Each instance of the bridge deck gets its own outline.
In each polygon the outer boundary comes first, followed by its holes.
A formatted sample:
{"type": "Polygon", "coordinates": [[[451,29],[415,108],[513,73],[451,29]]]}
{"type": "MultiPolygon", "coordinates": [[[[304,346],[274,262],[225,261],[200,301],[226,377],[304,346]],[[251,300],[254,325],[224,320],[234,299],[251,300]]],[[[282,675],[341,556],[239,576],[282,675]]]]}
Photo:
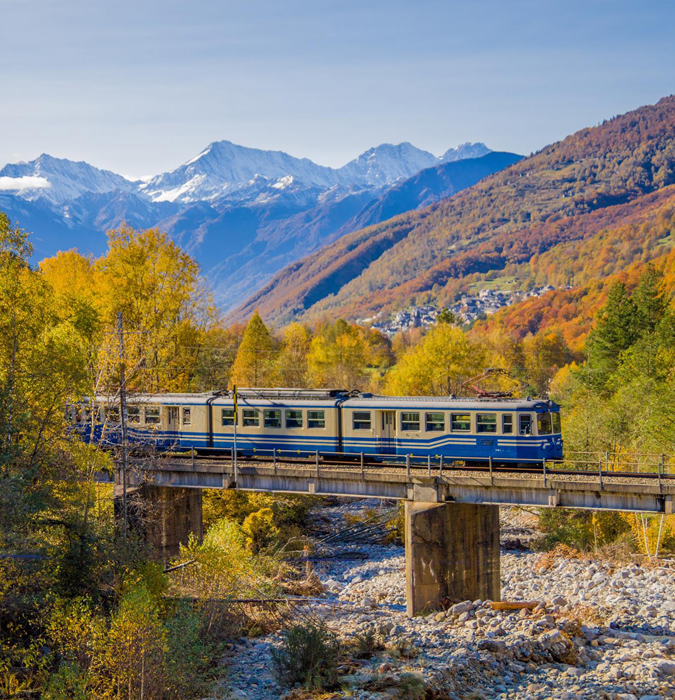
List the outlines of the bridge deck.
{"type": "MultiPolygon", "coordinates": [[[[138,461],[128,469],[127,485],[134,486],[147,481],[157,486],[208,489],[236,488],[241,490],[396,499],[427,502],[451,502],[481,504],[520,505],[660,513],[672,514],[675,480],[672,474],[659,476],[655,473],[637,475],[618,472],[581,472],[502,470],[446,469],[387,465],[350,465],[312,464],[306,461],[295,463],[240,460],[236,468],[230,459],[159,456],[138,461]]],[[[99,474],[98,481],[120,483],[120,468],[114,475],[99,474]]]]}

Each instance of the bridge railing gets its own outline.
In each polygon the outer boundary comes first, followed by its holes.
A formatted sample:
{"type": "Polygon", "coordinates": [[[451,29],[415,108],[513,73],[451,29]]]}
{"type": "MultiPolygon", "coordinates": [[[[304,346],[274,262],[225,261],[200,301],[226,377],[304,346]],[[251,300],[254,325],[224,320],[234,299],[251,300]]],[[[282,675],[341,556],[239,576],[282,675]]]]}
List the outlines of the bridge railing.
{"type": "MultiPolygon", "coordinates": [[[[675,475],[675,456],[658,453],[591,451],[566,452],[563,460],[517,459],[501,459],[497,457],[471,461],[464,456],[399,454],[363,452],[343,452],[269,448],[254,448],[246,456],[238,451],[238,458],[242,463],[252,458],[271,462],[275,469],[282,469],[294,463],[297,467],[316,468],[331,464],[355,470],[385,469],[389,467],[405,467],[408,472],[414,470],[417,474],[423,469],[436,474],[454,470],[469,469],[502,471],[506,469],[547,473],[576,473],[606,475],[664,476],[675,475]]],[[[151,455],[156,458],[175,456],[190,456],[193,460],[201,457],[192,449],[168,445],[166,438],[150,436],[146,434],[143,439],[130,442],[128,449],[136,456],[151,455]]],[[[231,462],[235,460],[232,448],[205,448],[216,458],[221,457],[231,462]]],[[[119,443],[102,440],[99,445],[119,449],[119,443]]]]}
{"type": "Polygon", "coordinates": [[[675,457],[661,453],[643,453],[623,451],[617,452],[581,451],[566,453],[564,458],[559,464],[562,469],[573,471],[603,472],[611,474],[616,473],[647,474],[660,474],[665,475],[675,473],[675,457]]]}

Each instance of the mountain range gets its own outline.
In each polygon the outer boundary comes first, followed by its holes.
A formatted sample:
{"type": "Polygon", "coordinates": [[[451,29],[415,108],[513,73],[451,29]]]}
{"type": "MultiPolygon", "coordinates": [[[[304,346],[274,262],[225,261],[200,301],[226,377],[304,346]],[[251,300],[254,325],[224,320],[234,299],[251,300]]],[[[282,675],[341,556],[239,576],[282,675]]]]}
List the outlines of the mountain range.
{"type": "Polygon", "coordinates": [[[340,168],[331,168],[278,151],[264,151],[219,140],[179,167],[146,180],[132,180],[84,162],[76,162],[44,154],[32,161],[6,165],[0,172],[0,208],[32,234],[36,259],[76,246],[83,253],[101,254],[106,248],[105,231],[126,223],[138,228],[158,226],[194,255],[212,284],[217,302],[227,311],[248,298],[284,266],[361,227],[451,195],[521,158],[513,154],[494,153],[482,143],[466,144],[448,150],[439,157],[406,143],[375,146],[340,168]]]}
{"type": "Polygon", "coordinates": [[[617,229],[629,214],[636,221],[649,214],[656,222],[664,215],[661,207],[675,207],[675,95],[573,134],[485,178],[460,193],[375,223],[363,220],[364,225],[279,271],[263,288],[228,316],[230,321],[243,321],[257,308],[267,321],[279,326],[294,320],[309,322],[340,317],[351,319],[385,315],[415,303],[445,304],[454,301],[461,292],[487,285],[522,286],[554,278],[571,286],[583,281],[583,269],[593,269],[592,279],[602,278],[604,270],[613,273],[671,248],[675,231],[656,236],[638,232],[617,263],[612,262],[613,245],[604,244],[603,240],[621,241],[621,236],[606,234],[617,229]],[[664,195],[655,200],[652,193],[664,195]]]}

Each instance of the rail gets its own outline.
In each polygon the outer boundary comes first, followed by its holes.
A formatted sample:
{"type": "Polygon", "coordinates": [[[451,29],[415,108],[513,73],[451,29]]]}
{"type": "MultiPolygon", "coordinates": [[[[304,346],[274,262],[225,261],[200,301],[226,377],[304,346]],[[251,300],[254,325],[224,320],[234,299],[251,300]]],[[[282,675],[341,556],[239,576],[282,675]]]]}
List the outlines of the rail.
{"type": "MultiPolygon", "coordinates": [[[[398,454],[363,452],[327,452],[311,450],[255,448],[245,454],[238,450],[238,459],[247,462],[258,462],[271,463],[275,471],[289,464],[311,467],[320,472],[322,467],[340,466],[363,471],[388,467],[406,468],[406,472],[425,470],[430,474],[442,476],[445,472],[460,471],[518,472],[540,473],[544,476],[581,474],[603,478],[638,476],[659,479],[675,479],[675,456],[653,453],[619,452],[569,452],[562,460],[508,459],[468,460],[464,457],[441,455],[398,454]]],[[[235,462],[232,448],[210,448],[199,451],[192,449],[168,449],[162,437],[152,441],[145,435],[143,440],[130,446],[130,453],[140,462],[144,456],[165,457],[187,457],[194,461],[204,459],[213,460],[224,459],[231,463],[235,462]]],[[[110,449],[119,448],[116,443],[101,441],[101,445],[110,449]]]]}

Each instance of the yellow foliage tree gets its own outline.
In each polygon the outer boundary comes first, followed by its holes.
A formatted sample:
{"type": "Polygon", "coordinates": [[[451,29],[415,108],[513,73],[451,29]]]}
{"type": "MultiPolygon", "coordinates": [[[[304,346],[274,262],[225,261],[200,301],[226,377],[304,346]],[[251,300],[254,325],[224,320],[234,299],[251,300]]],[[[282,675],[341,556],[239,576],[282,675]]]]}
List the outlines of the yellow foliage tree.
{"type": "Polygon", "coordinates": [[[425,336],[420,344],[407,351],[396,366],[386,376],[386,391],[391,394],[408,395],[440,395],[459,394],[464,381],[494,363],[496,359],[488,349],[483,345],[471,340],[468,335],[459,328],[446,324],[438,324],[425,336]]]}
{"type": "Polygon", "coordinates": [[[273,383],[275,363],[277,352],[276,343],[256,310],[252,316],[246,328],[234,362],[230,381],[232,385],[244,387],[265,387],[273,383]]]}
{"type": "Polygon", "coordinates": [[[108,232],[108,253],[95,264],[101,277],[103,318],[109,326],[114,327],[118,311],[123,313],[125,327],[129,332],[128,363],[139,368],[137,383],[140,388],[150,391],[187,389],[197,365],[195,359],[203,346],[204,332],[213,322],[213,308],[207,295],[201,290],[198,264],[163,233],[156,229],[137,231],[127,226],[108,232]]]}
{"type": "Polygon", "coordinates": [[[315,387],[355,389],[366,387],[368,376],[366,370],[369,349],[359,328],[339,319],[334,325],[322,327],[312,340],[307,361],[311,384],[315,387]]]}
{"type": "Polygon", "coordinates": [[[307,359],[310,349],[312,338],[311,331],[305,326],[299,323],[292,323],[285,330],[281,350],[277,358],[276,383],[283,387],[306,387],[308,379],[308,364],[307,359]]]}

